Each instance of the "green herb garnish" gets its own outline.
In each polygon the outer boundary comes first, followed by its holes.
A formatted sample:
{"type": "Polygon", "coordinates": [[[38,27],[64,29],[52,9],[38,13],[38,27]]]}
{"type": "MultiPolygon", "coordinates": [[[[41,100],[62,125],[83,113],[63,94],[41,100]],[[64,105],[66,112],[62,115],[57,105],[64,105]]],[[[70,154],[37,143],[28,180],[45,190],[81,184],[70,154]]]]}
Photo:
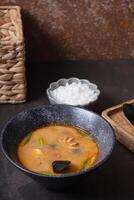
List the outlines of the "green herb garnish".
{"type": "Polygon", "coordinates": [[[91,165],[95,162],[96,158],[96,156],[92,156],[90,160],[90,165],[91,165]]]}
{"type": "Polygon", "coordinates": [[[89,159],[85,160],[82,164],[81,169],[80,167],[80,171],[83,171],[87,166],[89,162],[90,166],[95,162],[96,158],[96,156],[93,156],[89,159]]]}
{"type": "Polygon", "coordinates": [[[30,140],[32,135],[32,133],[30,133],[24,138],[23,142],[23,146],[27,144],[30,140]]]}
{"type": "Polygon", "coordinates": [[[53,175],[52,172],[46,171],[42,171],[38,172],[38,173],[46,175],[53,175]]]}
{"type": "Polygon", "coordinates": [[[40,137],[42,138],[39,138],[39,143],[41,146],[44,145],[44,138],[40,137]]]}
{"type": "Polygon", "coordinates": [[[93,139],[85,133],[80,130],[77,130],[77,133],[83,137],[88,139],[91,140],[93,139]]]}
{"type": "Polygon", "coordinates": [[[80,169],[80,171],[83,171],[86,167],[90,159],[85,160],[82,164],[82,165],[80,169]]]}

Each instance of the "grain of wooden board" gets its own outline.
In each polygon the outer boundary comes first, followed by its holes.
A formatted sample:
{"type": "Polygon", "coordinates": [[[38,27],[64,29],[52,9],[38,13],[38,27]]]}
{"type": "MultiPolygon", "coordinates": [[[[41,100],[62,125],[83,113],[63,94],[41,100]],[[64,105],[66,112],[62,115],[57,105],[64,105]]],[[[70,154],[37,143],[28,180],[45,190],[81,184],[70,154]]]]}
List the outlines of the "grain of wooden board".
{"type": "Polygon", "coordinates": [[[111,124],[114,129],[117,140],[121,142],[124,145],[131,151],[134,152],[134,127],[128,120],[123,113],[122,108],[124,103],[134,104],[134,99],[132,99],[130,100],[115,106],[107,109],[102,112],[102,116],[111,124]]]}

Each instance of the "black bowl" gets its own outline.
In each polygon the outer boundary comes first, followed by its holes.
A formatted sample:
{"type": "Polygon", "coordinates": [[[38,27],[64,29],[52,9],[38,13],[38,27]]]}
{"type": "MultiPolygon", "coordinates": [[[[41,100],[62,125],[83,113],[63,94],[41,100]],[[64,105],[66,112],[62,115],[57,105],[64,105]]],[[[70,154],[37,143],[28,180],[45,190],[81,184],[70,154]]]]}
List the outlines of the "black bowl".
{"type": "Polygon", "coordinates": [[[80,108],[71,106],[63,105],[47,105],[39,107],[26,111],[24,111],[18,114],[8,122],[2,131],[1,144],[2,150],[7,159],[16,167],[28,175],[44,184],[47,188],[56,189],[61,189],[71,185],[77,182],[77,184],[81,182],[81,179],[88,177],[92,172],[96,168],[100,166],[107,160],[111,153],[113,149],[115,138],[113,133],[113,129],[111,127],[102,117],[90,111],[80,108]],[[53,176],[38,174],[31,171],[27,169],[18,161],[16,153],[17,146],[19,141],[28,133],[44,125],[53,122],[57,122],[69,124],[80,128],[85,130],[90,133],[96,140],[99,146],[99,158],[93,167],[85,171],[81,172],[63,175],[59,175],[53,176]]]}

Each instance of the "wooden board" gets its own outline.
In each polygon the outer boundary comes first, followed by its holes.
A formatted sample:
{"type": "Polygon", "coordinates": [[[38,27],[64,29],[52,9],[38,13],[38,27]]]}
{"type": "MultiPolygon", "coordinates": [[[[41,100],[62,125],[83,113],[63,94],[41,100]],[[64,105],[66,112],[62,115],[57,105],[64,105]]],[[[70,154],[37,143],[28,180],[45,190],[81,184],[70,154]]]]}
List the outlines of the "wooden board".
{"type": "Polygon", "coordinates": [[[134,127],[125,116],[122,110],[122,107],[124,103],[134,104],[134,99],[130,100],[121,104],[115,106],[107,109],[102,112],[102,116],[111,124],[115,132],[117,140],[121,142],[124,145],[130,150],[133,152],[134,152],[134,127]]]}

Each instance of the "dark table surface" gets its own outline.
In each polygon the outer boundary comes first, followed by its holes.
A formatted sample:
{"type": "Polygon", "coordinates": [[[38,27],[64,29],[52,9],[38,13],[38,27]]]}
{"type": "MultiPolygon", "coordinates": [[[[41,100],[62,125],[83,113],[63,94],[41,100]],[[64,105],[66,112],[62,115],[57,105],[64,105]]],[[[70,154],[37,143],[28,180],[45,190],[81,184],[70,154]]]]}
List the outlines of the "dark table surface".
{"type": "MultiPolygon", "coordinates": [[[[94,111],[100,114],[102,110],[109,107],[132,98],[134,98],[134,60],[117,60],[113,61],[74,61],[50,63],[41,63],[27,64],[28,94],[28,98],[27,103],[18,105],[0,104],[0,130],[7,121],[11,117],[21,111],[27,109],[40,105],[48,104],[49,103],[45,92],[50,82],[55,81],[60,78],[64,77],[65,78],[72,77],[85,78],[97,84],[101,91],[100,97],[94,109],[94,111]]],[[[48,190],[19,171],[6,160],[0,150],[0,200],[64,200],[68,199],[73,200],[84,200],[88,199],[97,200],[117,200],[115,199],[124,200],[134,200],[134,158],[132,153],[127,150],[124,146],[117,142],[110,158],[105,164],[96,171],[92,178],[83,183],[80,188],[79,185],[75,185],[68,191],[57,192],[48,190]]]]}

